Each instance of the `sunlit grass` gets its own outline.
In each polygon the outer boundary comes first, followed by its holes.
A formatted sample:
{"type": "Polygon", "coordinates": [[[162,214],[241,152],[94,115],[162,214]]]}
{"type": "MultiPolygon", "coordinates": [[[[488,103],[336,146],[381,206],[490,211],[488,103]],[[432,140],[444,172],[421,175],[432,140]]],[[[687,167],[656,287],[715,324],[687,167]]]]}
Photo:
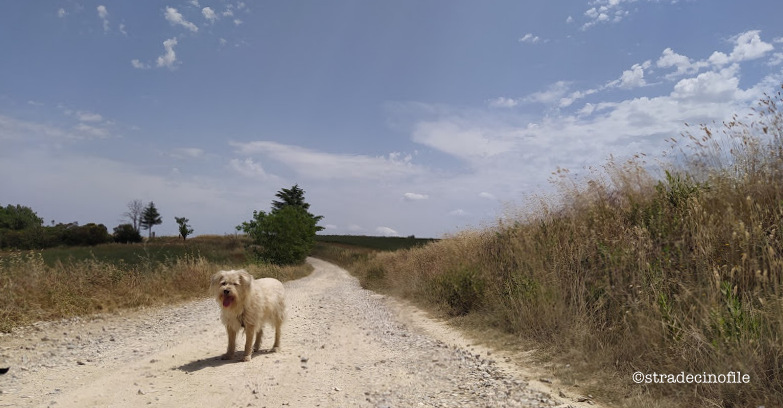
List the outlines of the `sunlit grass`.
{"type": "Polygon", "coordinates": [[[675,140],[670,162],[657,170],[638,156],[625,163],[611,162],[582,181],[561,172],[557,197],[541,197],[518,216],[502,220],[493,228],[466,232],[423,247],[393,252],[353,253],[347,248],[332,249],[331,258],[348,266],[360,279],[364,286],[405,297],[453,316],[473,316],[488,328],[500,330],[537,345],[553,356],[583,359],[584,377],[602,378],[592,386],[621,406],[660,406],[658,401],[681,406],[783,406],[783,245],[780,238],[783,221],[783,115],[776,109],[782,98],[779,94],[760,102],[753,115],[719,125],[697,127],[675,140]],[[636,385],[630,379],[634,371],[649,373],[724,373],[738,370],[750,376],[749,384],[675,385],[636,385]]]}
{"type": "Polygon", "coordinates": [[[312,270],[309,265],[286,267],[247,264],[242,244],[235,242],[236,237],[209,237],[185,242],[161,239],[145,244],[111,244],[85,248],[59,248],[40,251],[22,251],[6,252],[0,255],[0,293],[4,293],[4,300],[0,305],[0,331],[8,331],[15,327],[34,322],[142,306],[152,306],[173,303],[207,296],[210,275],[221,269],[247,268],[255,277],[274,277],[284,281],[306,276],[312,270]]]}

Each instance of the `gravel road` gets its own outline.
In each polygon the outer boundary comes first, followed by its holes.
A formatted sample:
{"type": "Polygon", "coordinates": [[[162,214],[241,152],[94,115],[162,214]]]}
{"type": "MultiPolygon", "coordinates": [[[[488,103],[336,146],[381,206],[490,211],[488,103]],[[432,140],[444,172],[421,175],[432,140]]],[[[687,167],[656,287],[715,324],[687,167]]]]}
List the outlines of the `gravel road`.
{"type": "Polygon", "coordinates": [[[0,377],[0,406],[104,407],[175,406],[265,407],[549,407],[588,406],[554,394],[533,375],[505,361],[492,361],[500,354],[472,347],[459,333],[410,306],[361,288],[356,280],[339,267],[311,257],[307,260],[316,268],[309,277],[286,283],[288,319],[283,327],[281,351],[273,354],[265,350],[271,346],[273,330],[267,329],[261,349],[249,363],[219,360],[226,347],[226,334],[219,320],[219,307],[212,298],[173,306],[53,322],[42,322],[0,336],[0,367],[10,366],[10,371],[0,377]]]}

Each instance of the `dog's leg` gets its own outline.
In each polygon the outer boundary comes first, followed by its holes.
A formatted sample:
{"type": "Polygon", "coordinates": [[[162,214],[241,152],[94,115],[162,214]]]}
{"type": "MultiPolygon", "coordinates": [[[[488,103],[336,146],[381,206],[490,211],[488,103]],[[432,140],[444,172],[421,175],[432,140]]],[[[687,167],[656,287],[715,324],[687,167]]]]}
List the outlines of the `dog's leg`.
{"type": "Polygon", "coordinates": [[[255,327],[250,325],[246,323],[245,331],[246,335],[246,340],[244,352],[244,356],[243,361],[247,362],[251,360],[253,349],[252,349],[255,332],[256,332],[255,327]]]}
{"type": "Polygon", "coordinates": [[[274,344],[272,350],[276,352],[277,351],[279,351],[280,347],[281,328],[282,322],[278,320],[278,321],[275,322],[275,339],[274,344]]]}
{"type": "Polygon", "coordinates": [[[261,328],[257,331],[256,336],[254,347],[253,351],[259,351],[261,345],[263,334],[263,326],[261,326],[261,328]]]}
{"type": "Polygon", "coordinates": [[[237,332],[233,330],[227,326],[226,328],[228,336],[228,346],[226,354],[221,359],[226,360],[233,358],[234,352],[235,354],[236,339],[237,332]]]}

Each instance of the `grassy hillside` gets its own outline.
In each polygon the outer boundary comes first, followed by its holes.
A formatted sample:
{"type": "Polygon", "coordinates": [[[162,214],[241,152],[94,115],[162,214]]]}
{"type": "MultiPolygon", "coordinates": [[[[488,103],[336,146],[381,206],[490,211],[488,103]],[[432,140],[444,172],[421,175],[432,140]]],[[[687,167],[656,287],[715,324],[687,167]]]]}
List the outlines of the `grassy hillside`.
{"type": "Polygon", "coordinates": [[[783,115],[777,111],[781,93],[759,103],[753,116],[728,122],[721,127],[698,127],[674,141],[670,163],[657,170],[637,157],[626,163],[610,163],[584,180],[562,177],[557,197],[543,197],[515,219],[505,219],[492,229],[468,232],[421,247],[394,252],[356,253],[346,249],[332,252],[331,258],[349,266],[367,287],[402,296],[481,325],[488,330],[500,330],[550,353],[556,361],[568,362],[573,375],[580,376],[599,398],[627,407],[692,406],[783,406],[783,244],[780,237],[783,226],[783,115]],[[647,374],[723,374],[734,370],[750,375],[748,384],[634,384],[631,374],[638,371],[647,374]]]}

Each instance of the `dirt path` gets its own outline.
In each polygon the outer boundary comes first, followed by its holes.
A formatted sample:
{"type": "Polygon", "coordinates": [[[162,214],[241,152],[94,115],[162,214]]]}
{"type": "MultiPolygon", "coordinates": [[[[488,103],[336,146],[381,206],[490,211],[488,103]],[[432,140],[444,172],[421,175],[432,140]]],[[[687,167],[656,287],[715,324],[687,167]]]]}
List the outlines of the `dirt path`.
{"type": "MultiPolygon", "coordinates": [[[[316,270],[306,278],[286,283],[288,320],[284,327],[280,353],[258,352],[249,363],[219,360],[219,355],[225,351],[226,339],[215,300],[207,299],[176,306],[84,319],[41,323],[0,337],[0,366],[11,366],[10,372],[0,377],[0,406],[109,407],[135,407],[148,405],[159,407],[203,406],[240,407],[458,407],[499,406],[544,407],[578,405],[569,398],[554,397],[540,384],[528,385],[530,375],[511,365],[490,360],[498,356],[466,349],[467,342],[457,333],[408,306],[363,289],[343,270],[327,262],[310,258],[316,270]]],[[[266,330],[262,351],[271,345],[272,330],[266,330]]]]}

